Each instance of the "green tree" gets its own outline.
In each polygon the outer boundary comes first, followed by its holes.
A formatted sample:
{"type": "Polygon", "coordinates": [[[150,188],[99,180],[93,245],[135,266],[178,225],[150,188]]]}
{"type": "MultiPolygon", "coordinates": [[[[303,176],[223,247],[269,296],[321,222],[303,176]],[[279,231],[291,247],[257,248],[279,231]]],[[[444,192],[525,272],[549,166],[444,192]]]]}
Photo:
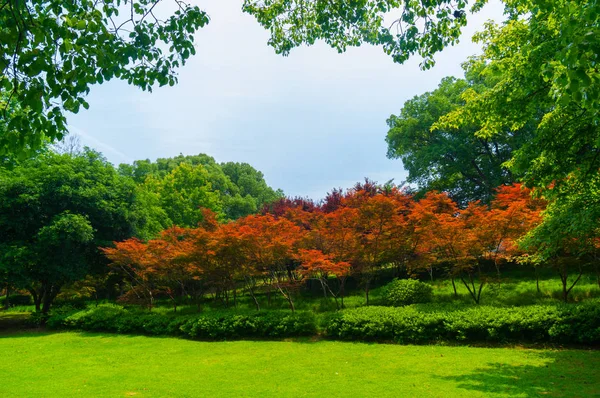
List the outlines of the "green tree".
{"type": "Polygon", "coordinates": [[[208,15],[197,7],[175,0],[170,4],[176,10],[164,19],[165,11],[159,10],[164,3],[159,0],[106,0],[100,3],[89,0],[62,1],[58,0],[20,1],[2,0],[0,7],[0,156],[9,153],[23,154],[37,149],[47,140],[61,139],[67,132],[65,111],[77,113],[81,107],[88,108],[85,96],[92,86],[116,78],[149,91],[153,85],[174,85],[177,80],[175,72],[195,51],[192,34],[209,22],[208,15]]]}
{"type": "Polygon", "coordinates": [[[541,224],[528,234],[522,244],[538,258],[534,263],[551,265],[558,269],[563,283],[563,296],[566,301],[568,294],[578,278],[568,288],[567,283],[568,272],[575,268],[580,276],[583,258],[595,250],[591,244],[598,236],[598,225],[600,221],[600,191],[599,187],[600,151],[600,70],[597,65],[600,55],[600,1],[510,2],[509,12],[514,16],[502,25],[489,24],[476,38],[484,47],[483,53],[470,59],[466,66],[468,73],[474,73],[494,83],[485,91],[466,90],[462,97],[466,102],[440,119],[433,127],[439,129],[459,129],[474,125],[479,126],[474,135],[483,139],[492,139],[505,131],[518,131],[527,125],[533,126],[532,134],[514,154],[508,165],[529,187],[535,187],[549,202],[541,224]]]}
{"type": "MultiPolygon", "coordinates": [[[[170,219],[175,225],[182,226],[193,227],[197,226],[199,222],[203,220],[202,208],[207,208],[222,216],[223,204],[220,197],[219,192],[214,190],[211,182],[209,173],[203,165],[193,166],[186,163],[182,163],[165,176],[158,184],[161,206],[166,212],[170,219]]],[[[153,177],[149,177],[150,183],[153,177]]]]}
{"type": "Polygon", "coordinates": [[[265,180],[263,173],[257,170],[247,163],[227,162],[220,165],[225,174],[230,180],[239,190],[239,195],[234,198],[239,207],[231,205],[231,218],[237,218],[254,213],[262,208],[266,205],[274,202],[284,196],[282,190],[275,190],[270,187],[265,180]]]}
{"type": "Polygon", "coordinates": [[[409,173],[407,181],[418,185],[422,192],[434,190],[448,192],[457,203],[464,207],[469,201],[478,200],[489,203],[495,193],[496,186],[513,183],[515,177],[503,164],[511,159],[513,153],[530,135],[530,130],[524,129],[515,132],[505,131],[489,138],[475,137],[476,127],[466,126],[456,129],[440,129],[432,130],[432,126],[443,116],[464,104],[461,95],[469,88],[485,91],[485,84],[449,77],[444,79],[436,90],[417,96],[406,102],[398,115],[392,115],[387,122],[390,128],[386,138],[388,145],[388,157],[401,159],[404,167],[409,173]]]}
{"type": "Polygon", "coordinates": [[[187,227],[195,227],[203,219],[200,207],[209,208],[218,214],[221,220],[232,220],[255,213],[265,205],[274,201],[283,196],[282,191],[276,191],[267,185],[262,173],[245,163],[230,163],[219,164],[211,157],[205,154],[187,156],[181,155],[171,158],[160,158],[153,162],[149,160],[134,161],[132,165],[122,163],[119,167],[120,174],[131,178],[139,184],[140,195],[153,210],[151,220],[156,221],[154,226],[149,229],[153,231],[150,235],[154,236],[161,230],[174,224],[187,227]]]}
{"type": "Polygon", "coordinates": [[[145,222],[143,213],[137,213],[135,184],[129,179],[118,175],[114,167],[96,152],[85,150],[80,156],[47,152],[33,159],[21,162],[11,169],[0,167],[0,266],[10,278],[9,283],[30,291],[36,301],[37,309],[46,312],[64,284],[83,278],[88,273],[106,273],[106,260],[96,248],[136,235],[145,222]]]}
{"type": "Polygon", "coordinates": [[[36,235],[34,244],[30,248],[32,257],[24,265],[24,276],[31,281],[28,288],[34,299],[36,310],[47,313],[54,299],[64,285],[85,277],[88,271],[85,260],[85,251],[93,240],[94,232],[90,223],[85,216],[65,212],[54,217],[50,223],[42,227],[36,235]]]}

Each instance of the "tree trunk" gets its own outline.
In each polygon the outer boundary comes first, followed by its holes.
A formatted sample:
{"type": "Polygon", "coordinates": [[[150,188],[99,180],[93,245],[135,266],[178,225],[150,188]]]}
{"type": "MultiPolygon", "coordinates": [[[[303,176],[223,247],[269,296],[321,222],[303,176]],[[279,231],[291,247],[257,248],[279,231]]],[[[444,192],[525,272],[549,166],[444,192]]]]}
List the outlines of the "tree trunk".
{"type": "Polygon", "coordinates": [[[567,276],[566,272],[561,272],[562,291],[563,299],[563,300],[566,304],[568,300],[567,281],[567,276]]]}
{"type": "Polygon", "coordinates": [[[577,284],[581,277],[583,273],[582,269],[580,268],[578,276],[568,289],[567,287],[568,281],[568,273],[565,266],[561,270],[561,278],[563,290],[563,299],[566,304],[568,301],[568,296],[571,291],[576,284],[577,284]]]}
{"type": "Polygon", "coordinates": [[[258,301],[252,289],[250,290],[251,296],[255,304],[257,312],[258,311],[260,311],[260,306],[258,301]]]}
{"type": "Polygon", "coordinates": [[[451,276],[451,280],[454,292],[455,299],[456,298],[458,297],[456,286],[455,284],[455,280],[454,276],[451,276]]]}
{"type": "Polygon", "coordinates": [[[249,277],[245,276],[244,275],[244,279],[249,292],[254,302],[257,311],[260,311],[260,306],[258,301],[255,295],[254,290],[255,284],[255,280],[249,277]]]}
{"type": "Polygon", "coordinates": [[[535,266],[534,269],[535,269],[536,285],[537,293],[539,294],[541,293],[539,285],[539,271],[537,266],[535,266]]]}
{"type": "Polygon", "coordinates": [[[44,288],[44,293],[42,302],[42,306],[41,310],[43,314],[48,314],[49,311],[53,302],[53,301],[60,291],[60,287],[55,286],[51,286],[45,289],[44,288]]]}
{"type": "Polygon", "coordinates": [[[327,291],[326,282],[321,278],[320,277],[319,281],[321,285],[325,300],[326,298],[327,300],[327,291]]]}
{"type": "Polygon", "coordinates": [[[462,276],[462,274],[460,278],[463,283],[467,289],[472,298],[476,304],[479,304],[481,292],[482,291],[483,283],[481,280],[480,283],[479,289],[476,289],[475,286],[473,276],[472,274],[469,274],[470,287],[469,285],[462,276]]]}

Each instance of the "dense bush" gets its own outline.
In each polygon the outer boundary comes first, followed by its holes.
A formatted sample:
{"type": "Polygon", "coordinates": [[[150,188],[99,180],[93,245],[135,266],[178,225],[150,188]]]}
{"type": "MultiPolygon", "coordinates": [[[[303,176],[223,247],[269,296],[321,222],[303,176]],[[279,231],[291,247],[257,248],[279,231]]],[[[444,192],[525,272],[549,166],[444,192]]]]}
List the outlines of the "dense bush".
{"type": "Polygon", "coordinates": [[[62,328],[123,333],[159,335],[178,335],[186,337],[201,339],[226,339],[251,337],[255,338],[272,337],[276,338],[312,335],[316,333],[316,319],[312,313],[304,312],[291,313],[283,311],[257,312],[242,314],[229,312],[192,315],[167,315],[135,311],[130,311],[118,305],[102,305],[82,311],[73,310],[64,312],[55,311],[47,322],[49,328],[62,328]]]}
{"type": "Polygon", "coordinates": [[[384,287],[384,300],[386,305],[395,306],[401,306],[420,303],[426,303],[432,301],[433,291],[431,286],[414,279],[395,279],[384,287]]]}
{"type": "Polygon", "coordinates": [[[457,310],[438,308],[430,306],[396,308],[380,307],[367,307],[341,312],[330,317],[325,324],[326,335],[331,338],[351,340],[394,341],[404,343],[421,343],[437,341],[490,342],[546,342],[600,344],[600,309],[597,301],[579,305],[508,307],[473,307],[457,310]]]}
{"type": "Polygon", "coordinates": [[[412,307],[399,308],[379,307],[364,307],[331,315],[325,323],[325,330],[328,337],[346,340],[387,341],[423,343],[438,339],[443,331],[442,313],[434,313],[422,312],[412,307]]]}

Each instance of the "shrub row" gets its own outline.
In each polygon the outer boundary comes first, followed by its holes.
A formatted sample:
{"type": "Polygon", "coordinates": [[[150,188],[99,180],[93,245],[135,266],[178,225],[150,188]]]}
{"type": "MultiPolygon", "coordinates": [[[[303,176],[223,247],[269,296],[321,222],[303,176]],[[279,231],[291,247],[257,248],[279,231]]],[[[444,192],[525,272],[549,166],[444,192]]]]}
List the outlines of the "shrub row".
{"type": "Polygon", "coordinates": [[[130,311],[118,305],[107,304],[81,311],[70,309],[56,310],[45,323],[50,328],[60,328],[132,334],[167,335],[188,337],[188,338],[217,340],[241,338],[275,338],[303,336],[316,334],[316,321],[313,313],[303,312],[292,313],[283,311],[258,312],[242,314],[236,313],[210,313],[199,315],[174,316],[134,311],[130,311]]]}
{"type": "MultiPolygon", "coordinates": [[[[343,311],[325,316],[320,321],[320,328],[326,337],[333,339],[367,341],[393,341],[401,343],[428,343],[438,341],[483,342],[541,342],[595,344],[600,344],[600,302],[595,300],[586,304],[553,306],[501,307],[472,307],[460,309],[430,305],[410,306],[397,308],[383,307],[365,307],[343,311]]],[[[133,334],[167,335],[206,340],[216,340],[246,338],[278,338],[316,335],[318,331],[318,319],[310,312],[271,311],[242,313],[223,312],[192,315],[168,315],[128,310],[120,306],[108,304],[85,310],[65,309],[55,311],[47,321],[47,327],[133,334]]]]}
{"type": "Polygon", "coordinates": [[[325,333],[329,338],[347,340],[382,341],[393,341],[403,343],[426,343],[438,341],[487,342],[544,342],[567,343],[596,344],[600,343],[600,303],[595,301],[579,305],[510,307],[471,307],[465,309],[442,311],[431,306],[393,308],[385,307],[365,307],[334,314],[325,321],[325,333]]]}

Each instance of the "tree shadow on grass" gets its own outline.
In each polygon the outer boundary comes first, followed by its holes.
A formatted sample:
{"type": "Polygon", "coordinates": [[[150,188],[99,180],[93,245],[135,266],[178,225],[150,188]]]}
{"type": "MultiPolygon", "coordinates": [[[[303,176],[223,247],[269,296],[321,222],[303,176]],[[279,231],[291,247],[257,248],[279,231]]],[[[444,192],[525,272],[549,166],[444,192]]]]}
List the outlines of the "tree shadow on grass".
{"type": "Polygon", "coordinates": [[[566,397],[600,397],[600,351],[588,350],[572,350],[570,351],[558,351],[532,352],[532,354],[540,363],[536,365],[515,365],[497,362],[489,362],[487,366],[475,370],[466,374],[447,376],[436,376],[436,378],[455,382],[457,388],[484,393],[486,395],[496,395],[513,397],[520,396],[530,397],[539,396],[566,397]]]}

